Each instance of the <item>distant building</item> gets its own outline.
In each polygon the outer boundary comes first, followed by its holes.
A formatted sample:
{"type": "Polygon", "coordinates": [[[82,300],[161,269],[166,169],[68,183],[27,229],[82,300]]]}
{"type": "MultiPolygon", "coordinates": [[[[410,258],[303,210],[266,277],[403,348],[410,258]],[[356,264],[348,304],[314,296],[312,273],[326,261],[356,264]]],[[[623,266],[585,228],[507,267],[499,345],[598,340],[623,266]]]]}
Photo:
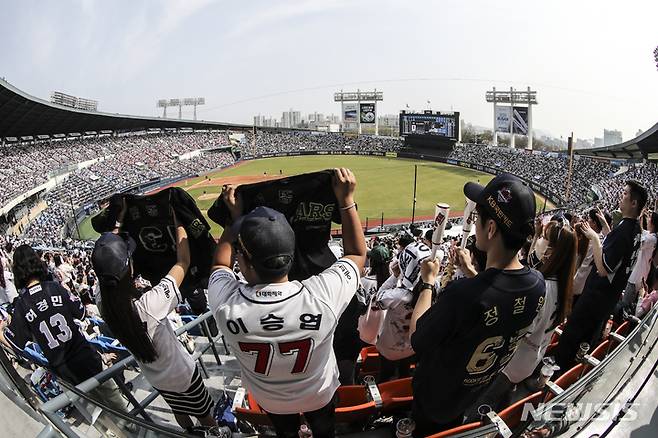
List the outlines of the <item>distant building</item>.
{"type": "Polygon", "coordinates": [[[253,117],[253,125],[259,127],[266,126],[264,125],[265,117],[259,114],[259,115],[253,117]]]}
{"type": "Polygon", "coordinates": [[[295,128],[301,125],[301,113],[298,111],[294,111],[291,109],[288,111],[284,111],[282,114],[281,123],[281,127],[286,128],[295,128]]]}
{"type": "Polygon", "coordinates": [[[332,114],[326,117],[326,122],[330,124],[340,124],[340,116],[332,114]]]}
{"type": "Polygon", "coordinates": [[[314,122],[317,125],[325,123],[325,117],[324,115],[320,113],[315,112],[308,114],[307,120],[310,123],[314,122]]]}
{"type": "Polygon", "coordinates": [[[635,135],[635,137],[638,137],[643,134],[644,131],[642,129],[638,129],[638,130],[635,135]]]}
{"type": "Polygon", "coordinates": [[[603,146],[615,145],[616,144],[622,143],[622,135],[621,131],[604,129],[603,146]]]}
{"type": "Polygon", "coordinates": [[[399,115],[393,114],[389,114],[387,115],[383,115],[378,117],[378,123],[380,127],[385,127],[393,129],[398,129],[399,127],[399,115]]]}
{"type": "Polygon", "coordinates": [[[594,147],[602,147],[603,145],[603,138],[597,137],[595,137],[594,140],[594,147]]]}

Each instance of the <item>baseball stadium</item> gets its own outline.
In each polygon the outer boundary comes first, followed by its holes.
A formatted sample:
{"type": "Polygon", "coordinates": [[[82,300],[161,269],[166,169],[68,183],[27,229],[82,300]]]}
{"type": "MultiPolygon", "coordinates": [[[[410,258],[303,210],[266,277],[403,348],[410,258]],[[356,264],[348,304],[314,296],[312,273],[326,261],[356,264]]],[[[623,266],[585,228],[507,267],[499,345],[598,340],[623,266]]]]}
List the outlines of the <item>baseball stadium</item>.
{"type": "MultiPolygon", "coordinates": [[[[156,100],[160,117],[99,111],[98,102],[55,91],[47,101],[4,79],[0,79],[0,336],[0,421],[3,437],[273,437],[458,437],[657,437],[658,429],[658,122],[624,142],[619,131],[605,130],[606,142],[580,143],[572,136],[554,146],[537,132],[537,90],[512,87],[481,89],[480,104],[493,104],[493,126],[479,131],[464,122],[476,117],[448,102],[441,111],[400,105],[389,117],[380,114],[385,91],[346,84],[334,86],[328,96],[341,111],[336,118],[285,110],[280,123],[257,114],[251,124],[196,119],[205,97],[156,100]],[[193,108],[194,117],[183,117],[183,109],[193,108]]],[[[265,95],[289,98],[318,91],[312,87],[265,95]]],[[[273,19],[267,14],[252,18],[260,26],[273,19]]],[[[224,106],[258,104],[248,97],[224,106]]],[[[390,78],[383,85],[409,81],[390,78]]],[[[271,16],[286,15],[273,6],[271,16]]]]}

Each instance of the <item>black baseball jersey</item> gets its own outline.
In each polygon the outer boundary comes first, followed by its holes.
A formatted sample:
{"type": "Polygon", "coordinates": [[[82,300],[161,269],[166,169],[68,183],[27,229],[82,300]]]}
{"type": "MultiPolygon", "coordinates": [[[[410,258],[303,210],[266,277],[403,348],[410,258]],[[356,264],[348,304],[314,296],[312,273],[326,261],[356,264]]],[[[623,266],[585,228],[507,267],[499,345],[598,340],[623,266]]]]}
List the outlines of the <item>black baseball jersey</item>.
{"type": "Polygon", "coordinates": [[[612,313],[613,309],[626,285],[638,256],[641,244],[641,230],[638,220],[625,218],[606,236],[603,242],[603,263],[608,275],[604,277],[598,275],[596,267],[592,269],[586,281],[583,293],[579,301],[584,300],[582,306],[579,302],[578,308],[582,308],[587,313],[594,311],[600,317],[607,317],[612,313]]]}
{"type": "MultiPolygon", "coordinates": [[[[113,199],[125,197],[127,209],[122,226],[122,231],[128,232],[137,243],[137,247],[133,255],[133,266],[135,271],[153,284],[157,284],[177,261],[176,250],[176,232],[173,219],[172,209],[176,212],[176,216],[187,232],[191,256],[190,268],[179,290],[187,297],[197,288],[206,288],[215,246],[215,242],[210,233],[210,226],[199,210],[193,198],[182,189],[177,187],[166,189],[154,194],[145,196],[135,195],[114,195],[113,199]]],[[[94,227],[98,232],[106,231],[113,227],[115,219],[111,216],[116,214],[115,199],[102,219],[97,219],[94,227]]]]}
{"type": "Polygon", "coordinates": [[[545,281],[540,273],[527,267],[519,270],[507,271],[490,268],[473,278],[456,280],[439,295],[436,303],[418,320],[416,332],[412,335],[411,344],[419,360],[413,380],[414,402],[426,418],[438,423],[452,422],[465,412],[508,362],[516,349],[518,341],[530,331],[534,319],[544,302],[545,292],[545,281]]]}
{"type": "MultiPolygon", "coordinates": [[[[340,224],[340,214],[331,181],[333,171],[326,170],[269,181],[238,186],[237,191],[243,198],[244,211],[248,212],[259,206],[267,206],[284,214],[295,233],[296,245],[293,264],[289,276],[289,280],[303,280],[313,275],[317,275],[337,260],[327,245],[330,235],[332,221],[340,224]]],[[[208,211],[209,218],[222,226],[226,224],[228,217],[228,209],[219,197],[208,211]]]]}
{"type": "Polygon", "coordinates": [[[100,360],[73,320],[83,318],[85,313],[83,304],[67,291],[57,282],[42,282],[22,291],[14,302],[14,310],[11,322],[5,330],[5,338],[16,348],[22,350],[28,341],[33,341],[39,345],[52,368],[56,369],[77,357],[91,354],[96,357],[100,365],[100,360]]]}

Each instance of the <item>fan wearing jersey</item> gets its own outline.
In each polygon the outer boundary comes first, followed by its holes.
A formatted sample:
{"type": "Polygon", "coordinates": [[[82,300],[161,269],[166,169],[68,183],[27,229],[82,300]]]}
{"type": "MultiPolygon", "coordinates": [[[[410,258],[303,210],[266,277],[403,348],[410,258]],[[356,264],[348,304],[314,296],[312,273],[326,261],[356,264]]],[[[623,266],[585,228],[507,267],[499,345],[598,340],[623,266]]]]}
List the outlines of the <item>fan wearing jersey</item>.
{"type": "Polygon", "coordinates": [[[381,286],[374,299],[374,306],[382,310],[387,310],[376,344],[377,349],[381,355],[381,369],[379,380],[384,382],[394,378],[401,378],[409,376],[414,353],[409,338],[409,325],[415,303],[414,298],[414,289],[420,281],[420,263],[431,255],[431,249],[420,242],[415,241],[411,235],[403,234],[399,240],[400,249],[397,255],[397,269],[393,272],[398,275],[391,275],[381,286]]]}
{"type": "MultiPolygon", "coordinates": [[[[102,361],[100,356],[87,341],[75,321],[85,318],[85,309],[81,302],[67,291],[58,281],[46,281],[48,274],[47,266],[29,245],[22,245],[15,249],[13,257],[13,274],[20,295],[14,300],[14,310],[8,326],[2,330],[7,321],[0,321],[0,340],[21,352],[29,340],[38,344],[47,360],[50,368],[57,376],[75,385],[82,383],[102,371],[102,361]]],[[[115,383],[109,380],[94,391],[95,396],[107,402],[117,409],[124,410],[127,402],[120,396],[115,383]]]]}
{"type": "Polygon", "coordinates": [[[282,213],[266,207],[258,207],[242,216],[241,200],[236,197],[234,186],[226,186],[221,195],[230,212],[233,224],[225,229],[218,243],[209,284],[209,303],[219,326],[233,350],[242,372],[242,382],[258,403],[268,414],[279,437],[296,437],[300,426],[300,413],[304,413],[315,438],[333,437],[335,420],[335,394],[339,384],[339,372],[332,346],[334,334],[338,320],[357,290],[366,255],[365,241],[353,196],[357,179],[349,169],[335,169],[332,183],[341,215],[344,256],[319,274],[301,281],[288,281],[288,273],[292,265],[295,248],[295,234],[282,213]],[[234,254],[248,284],[238,282],[230,268],[234,254]]]}
{"type": "Polygon", "coordinates": [[[597,234],[587,223],[583,223],[582,231],[592,244],[593,250],[593,267],[586,281],[582,295],[576,304],[560,338],[555,357],[562,371],[568,370],[573,364],[580,343],[586,342],[592,345],[597,343],[606,321],[614,311],[640,251],[641,231],[638,219],[648,199],[647,190],[636,181],[627,181],[619,202],[622,219],[606,237],[602,244],[597,234]]]}
{"type": "Polygon", "coordinates": [[[28,341],[34,340],[39,346],[55,374],[74,384],[78,384],[100,372],[102,368],[101,358],[86,340],[73,320],[84,318],[84,308],[79,300],[70,295],[59,282],[46,281],[47,271],[45,265],[30,246],[24,245],[18,247],[14,253],[13,273],[20,293],[18,298],[14,303],[14,312],[9,325],[4,331],[4,337],[15,349],[22,350],[28,341]]]}
{"type": "MultiPolygon", "coordinates": [[[[190,256],[186,230],[173,217],[176,228],[176,246],[177,262],[160,282],[142,295],[136,288],[133,276],[131,256],[136,247],[135,241],[125,233],[119,233],[121,224],[120,219],[114,232],[105,232],[97,241],[92,254],[92,263],[99,280],[102,314],[106,323],[122,344],[133,354],[145,378],[160,394],[171,408],[177,422],[185,431],[192,432],[194,425],[191,417],[196,417],[204,428],[217,426],[211,414],[212,401],[191,356],[177,338],[167,317],[182,301],[179,286],[184,279],[190,263],[190,256]]],[[[124,208],[119,218],[126,212],[124,208]]]]}
{"type": "Polygon", "coordinates": [[[439,294],[436,303],[432,306],[432,291],[439,269],[439,262],[427,260],[421,264],[422,288],[411,319],[411,344],[419,360],[413,378],[414,397],[411,413],[417,425],[415,436],[425,436],[462,423],[466,412],[511,359],[521,338],[527,335],[537,314],[543,306],[545,291],[544,278],[540,273],[521,264],[517,256],[519,250],[533,233],[533,223],[536,205],[533,192],[517,178],[508,174],[497,175],[486,187],[468,182],[464,188],[465,195],[476,203],[477,220],[475,225],[476,245],[479,250],[486,252],[486,268],[478,274],[474,269],[467,251],[457,251],[459,266],[467,278],[455,280],[439,294]]]}
{"type": "Polygon", "coordinates": [[[547,224],[544,232],[548,245],[540,264],[540,271],[544,276],[546,284],[545,304],[536,316],[531,329],[527,336],[521,339],[517,349],[510,361],[486,392],[473,407],[468,420],[478,421],[480,416],[476,409],[482,405],[487,405],[498,411],[510,404],[509,396],[515,385],[530,377],[542,360],[552,337],[554,329],[568,317],[571,311],[573,283],[573,277],[576,267],[577,233],[570,227],[568,222],[551,221],[547,224]]]}

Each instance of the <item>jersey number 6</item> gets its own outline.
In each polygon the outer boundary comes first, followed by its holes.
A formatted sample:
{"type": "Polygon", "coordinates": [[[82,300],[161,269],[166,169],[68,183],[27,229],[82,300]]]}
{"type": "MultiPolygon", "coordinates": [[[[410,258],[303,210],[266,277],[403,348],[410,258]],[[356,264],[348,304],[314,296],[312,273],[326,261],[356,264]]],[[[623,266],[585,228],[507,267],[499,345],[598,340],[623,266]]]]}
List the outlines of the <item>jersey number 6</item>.
{"type": "MultiPolygon", "coordinates": [[[[295,362],[291,371],[292,374],[297,374],[305,372],[311,357],[314,343],[312,338],[306,338],[301,340],[277,343],[278,349],[280,354],[286,356],[296,354],[295,362]]],[[[254,371],[259,374],[268,375],[272,364],[274,353],[274,345],[269,343],[256,343],[238,342],[241,351],[257,356],[254,371]]]]}

